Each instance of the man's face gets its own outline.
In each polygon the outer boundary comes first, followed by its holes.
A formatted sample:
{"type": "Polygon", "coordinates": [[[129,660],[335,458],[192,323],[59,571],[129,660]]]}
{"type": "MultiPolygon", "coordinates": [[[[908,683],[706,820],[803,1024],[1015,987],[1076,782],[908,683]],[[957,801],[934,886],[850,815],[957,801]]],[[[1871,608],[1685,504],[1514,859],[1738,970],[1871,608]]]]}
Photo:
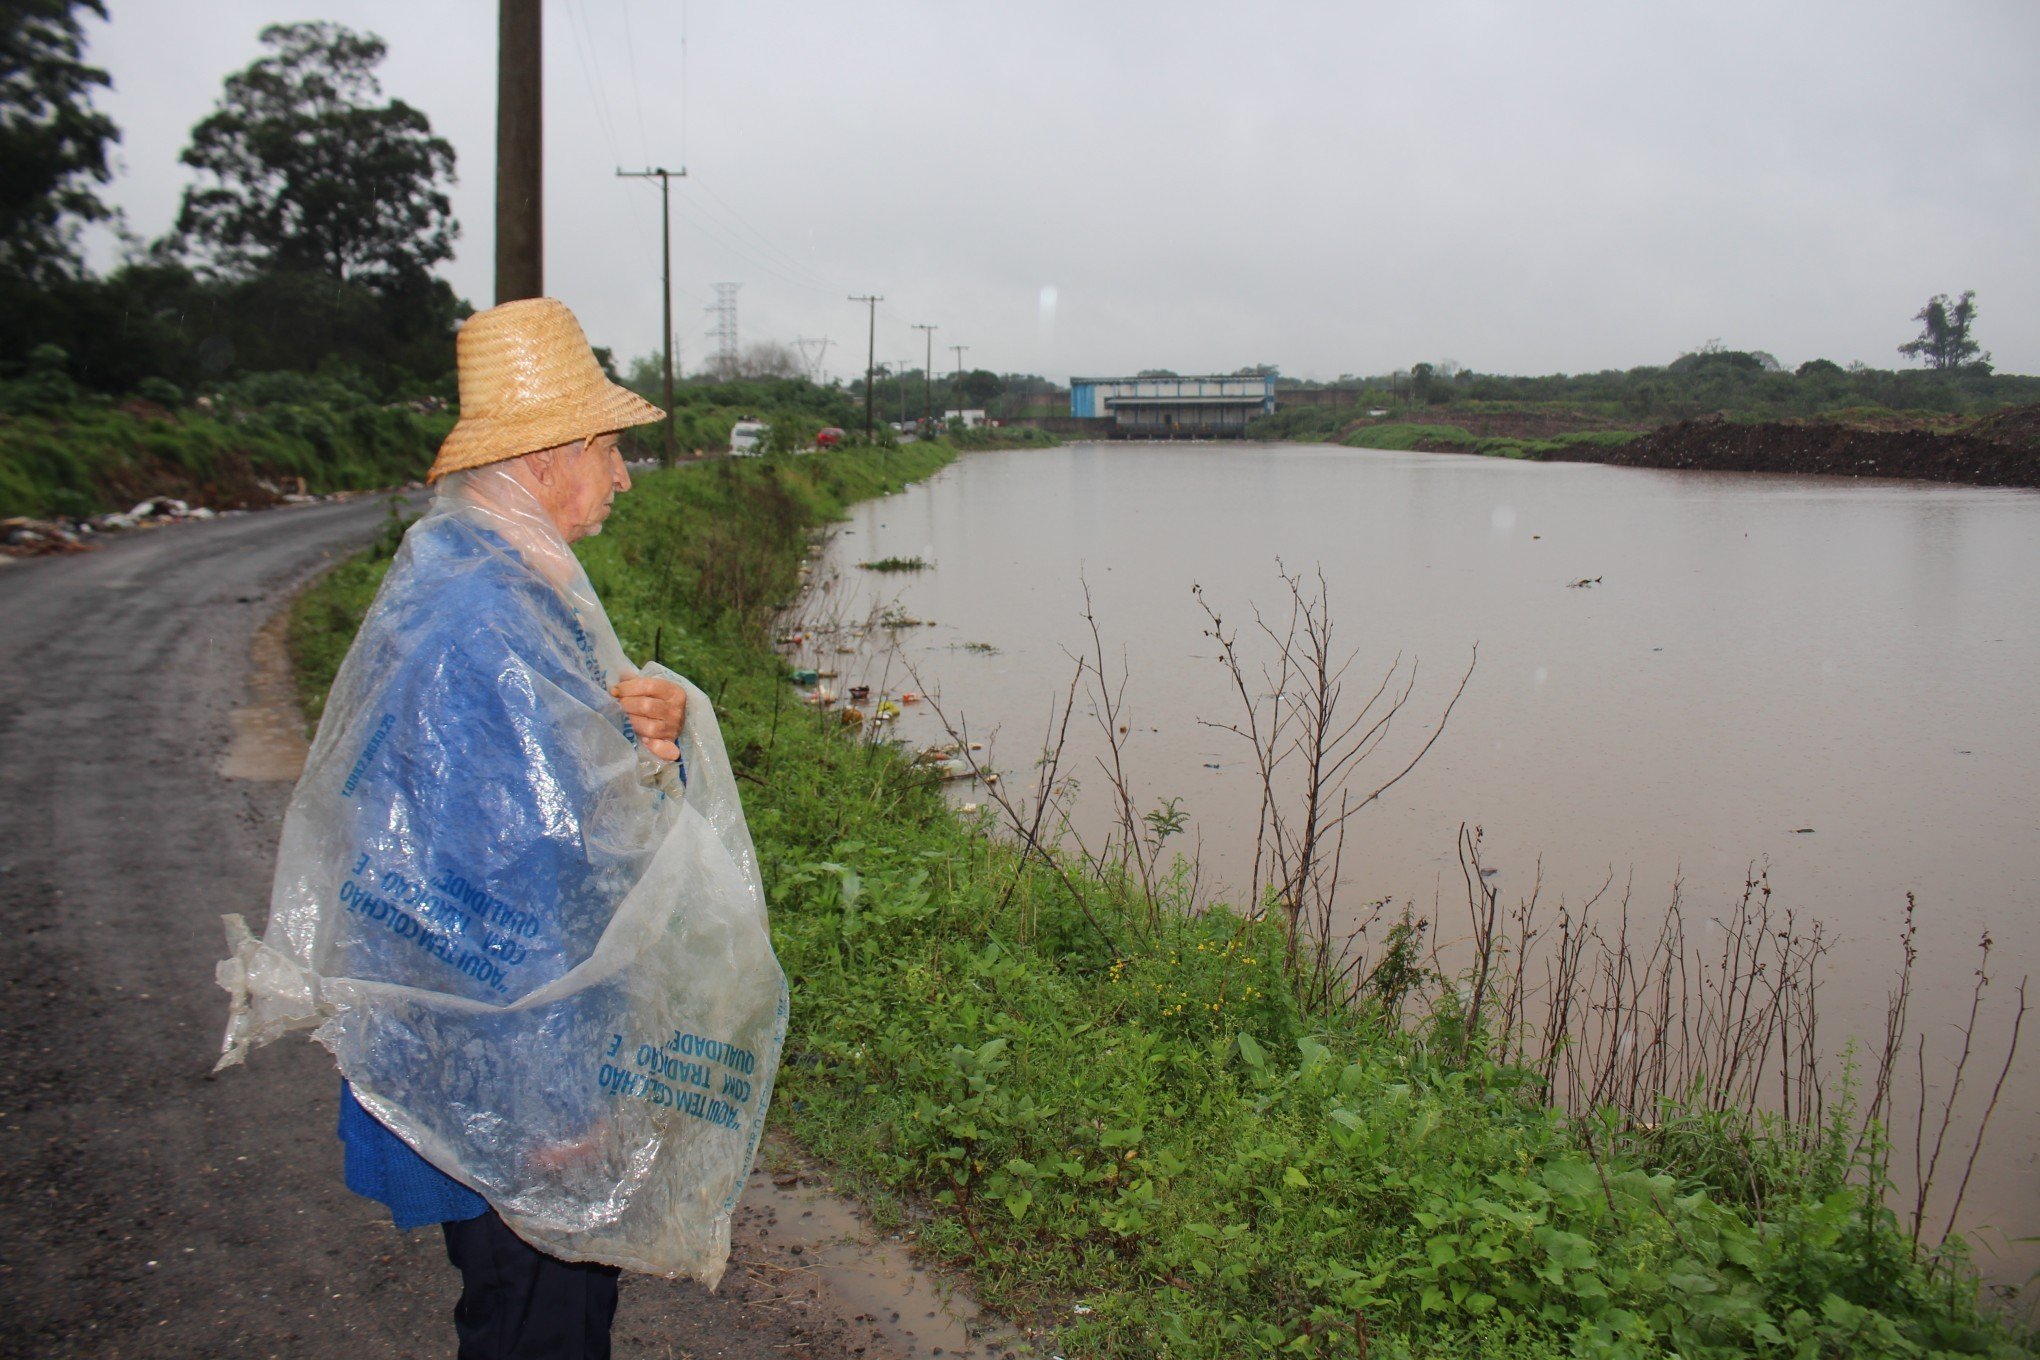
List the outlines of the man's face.
{"type": "Polygon", "coordinates": [[[568,542],[599,533],[615,495],[630,488],[631,480],[618,447],[618,435],[611,433],[594,437],[583,445],[569,445],[555,453],[554,465],[555,520],[568,542]]]}

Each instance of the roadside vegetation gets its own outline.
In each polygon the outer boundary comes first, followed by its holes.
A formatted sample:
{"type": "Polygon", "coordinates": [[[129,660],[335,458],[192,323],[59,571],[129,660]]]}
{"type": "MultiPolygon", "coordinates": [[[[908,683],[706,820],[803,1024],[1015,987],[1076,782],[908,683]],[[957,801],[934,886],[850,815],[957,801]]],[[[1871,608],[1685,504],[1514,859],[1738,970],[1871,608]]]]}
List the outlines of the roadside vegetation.
{"type": "MultiPolygon", "coordinates": [[[[1759,885],[1724,913],[1738,954],[1682,992],[1686,942],[1662,938],[1607,992],[1580,906],[1544,922],[1480,889],[1478,833],[1466,837],[1472,953],[1445,961],[1422,918],[1381,921],[1364,955],[1342,945],[1326,893],[1344,814],[1336,797],[1266,814],[1267,868],[1244,903],[1210,903],[1178,849],[1179,811],[1126,798],[1120,831],[1096,848],[1056,836],[1054,807],[1008,786],[984,812],[959,814],[931,770],[799,698],[766,638],[775,609],[792,599],[817,525],[942,467],[954,451],[929,443],[793,459],[729,460],[645,477],[582,556],[629,652],[660,655],[715,695],[773,904],[773,934],[796,1001],[774,1117],[929,1257],[968,1269],[987,1303],[1054,1332],[1060,1354],[1091,1357],[2033,1356],[2034,1337],[1979,1299],[1965,1243],[1890,1190],[1891,1135],[1913,1136],[1888,1094],[1896,1041],[1879,1036],[1846,1091],[1824,1087],[1810,1058],[1813,940],[1759,885]],[[1557,960],[1557,986],[1534,982],[1531,958],[1557,960]]],[[[384,566],[372,553],[300,598],[291,638],[314,707],[384,566]]],[[[1327,618],[1299,578],[1299,623],[1281,644],[1305,726],[1338,705],[1327,618]]],[[[1061,709],[1114,711],[1104,643],[1061,709]]],[[[1001,786],[1065,780],[1052,739],[1038,771],[1011,770],[1001,786]]],[[[1242,719],[1260,761],[1286,736],[1242,719]]],[[[1221,652],[1252,670],[1214,615],[1221,652]]]]}

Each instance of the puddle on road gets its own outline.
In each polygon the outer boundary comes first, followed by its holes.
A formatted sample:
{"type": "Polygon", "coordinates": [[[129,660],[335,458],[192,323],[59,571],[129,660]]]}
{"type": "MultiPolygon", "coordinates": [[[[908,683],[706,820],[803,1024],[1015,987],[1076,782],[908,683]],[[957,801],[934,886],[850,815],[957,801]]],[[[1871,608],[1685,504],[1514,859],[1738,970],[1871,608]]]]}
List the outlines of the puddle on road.
{"type": "Polygon", "coordinates": [[[250,704],[231,713],[232,737],[217,769],[226,778],[294,782],[301,774],[309,753],[285,639],[289,616],[288,608],[279,611],[257,632],[251,649],[250,704]]]}
{"type": "Polygon", "coordinates": [[[995,1358],[1040,1355],[1018,1331],[989,1317],[950,1279],[915,1260],[905,1241],[879,1234],[856,1207],[827,1188],[816,1167],[797,1155],[785,1140],[771,1137],[740,1203],[730,1269],[749,1272],[763,1283],[792,1293],[805,1283],[816,1304],[847,1320],[856,1334],[867,1339],[866,1356],[995,1358]]]}

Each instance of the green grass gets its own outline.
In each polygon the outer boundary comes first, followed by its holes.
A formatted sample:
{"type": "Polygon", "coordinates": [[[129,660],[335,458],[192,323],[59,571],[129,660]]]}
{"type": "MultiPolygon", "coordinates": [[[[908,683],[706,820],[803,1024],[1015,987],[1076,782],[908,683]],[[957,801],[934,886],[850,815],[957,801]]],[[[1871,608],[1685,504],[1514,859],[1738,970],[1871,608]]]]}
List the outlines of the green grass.
{"type": "MultiPolygon", "coordinates": [[[[792,984],[795,1011],[773,1115],[874,1205],[884,1222],[917,1226],[921,1251],[968,1268],[987,1303],[1056,1326],[1060,1353],[1093,1357],[1629,1357],[2034,1355],[2030,1341],[1981,1311],[1962,1255],[1914,1257],[1878,1194],[1861,1186],[1844,1119],[1808,1152],[1737,1121],[1670,1110],[1649,1147],[1545,1108],[1523,1072],[1442,1040],[1456,1016],[1402,1027],[1383,1005],[1309,1016],[1291,999],[1275,929],[1225,911],[1149,913],[1121,884],[1023,860],[982,821],[953,813],[933,775],[788,698],[784,664],[763,642],[769,604],[790,597],[810,527],[938,468],[952,451],[923,444],[790,461],[716,464],[645,477],[582,556],[629,652],[662,654],[715,696],[773,906],[773,937],[792,984]]],[[[322,684],[380,566],[370,561],[302,598],[293,632],[308,688],[322,684]]],[[[1181,878],[1163,892],[1180,909],[1181,878]]]]}
{"type": "Polygon", "coordinates": [[[0,515],[88,515],[128,507],[146,495],[262,497],[257,478],[293,485],[299,476],[313,493],[387,486],[420,478],[453,420],[452,415],[421,415],[404,408],[284,406],[217,416],[188,411],[146,416],[84,402],[47,413],[0,416],[0,515]]]}
{"type": "Polygon", "coordinates": [[[1479,438],[1464,429],[1454,426],[1411,423],[1390,423],[1359,429],[1346,436],[1342,442],[1350,446],[1394,451],[1443,448],[1472,450],[1479,438]]]}
{"type": "Polygon", "coordinates": [[[1638,438],[1638,431],[1590,431],[1566,433],[1542,439],[1502,436],[1482,437],[1456,426],[1426,424],[1396,423],[1368,427],[1351,432],[1342,442],[1349,446],[1385,450],[1461,451],[1486,456],[1526,459],[1549,459],[1571,449],[1613,447],[1638,438]]]}

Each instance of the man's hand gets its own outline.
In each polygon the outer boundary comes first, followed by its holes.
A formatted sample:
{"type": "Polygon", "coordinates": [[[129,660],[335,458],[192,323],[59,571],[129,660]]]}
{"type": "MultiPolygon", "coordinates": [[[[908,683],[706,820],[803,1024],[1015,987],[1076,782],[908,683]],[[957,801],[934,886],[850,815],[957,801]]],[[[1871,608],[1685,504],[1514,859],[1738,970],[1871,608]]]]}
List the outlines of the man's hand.
{"type": "Polygon", "coordinates": [[[621,682],[610,690],[623,707],[646,750],[659,759],[674,761],[680,756],[677,740],[683,723],[686,697],[682,687],[667,679],[639,675],[621,682]]]}

